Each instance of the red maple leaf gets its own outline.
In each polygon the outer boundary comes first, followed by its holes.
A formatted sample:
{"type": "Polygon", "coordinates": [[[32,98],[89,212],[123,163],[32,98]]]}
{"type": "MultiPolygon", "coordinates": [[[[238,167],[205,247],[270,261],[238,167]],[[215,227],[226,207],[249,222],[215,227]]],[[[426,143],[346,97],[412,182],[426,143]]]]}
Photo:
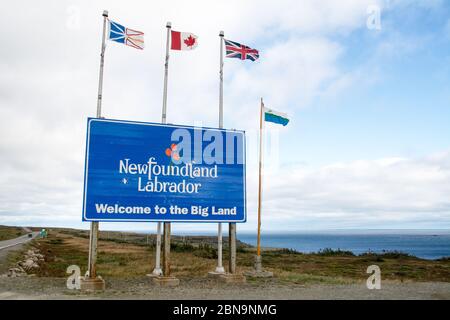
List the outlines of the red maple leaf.
{"type": "Polygon", "coordinates": [[[191,34],[187,39],[184,40],[184,44],[185,42],[186,46],[191,47],[195,44],[196,40],[194,37],[193,38],[191,34]]]}

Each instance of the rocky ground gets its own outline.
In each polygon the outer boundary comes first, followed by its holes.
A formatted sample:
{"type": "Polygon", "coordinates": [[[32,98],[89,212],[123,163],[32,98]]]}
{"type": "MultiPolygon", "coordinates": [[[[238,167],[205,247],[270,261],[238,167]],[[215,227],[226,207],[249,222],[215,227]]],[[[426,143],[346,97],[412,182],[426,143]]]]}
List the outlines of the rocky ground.
{"type": "Polygon", "coordinates": [[[280,284],[274,279],[253,281],[249,279],[246,284],[226,284],[210,278],[182,279],[179,287],[173,288],[161,288],[155,285],[150,277],[114,279],[106,279],[106,290],[100,293],[84,292],[68,289],[66,283],[68,279],[57,277],[38,277],[32,272],[37,270],[44,256],[34,250],[27,250],[23,259],[16,266],[9,269],[7,273],[0,276],[0,299],[141,299],[172,299],[176,300],[191,299],[235,300],[240,299],[264,300],[269,299],[374,299],[446,299],[450,300],[450,283],[442,282],[409,282],[383,281],[381,290],[368,290],[364,282],[334,285],[330,284],[321,285],[315,284],[280,284]]]}
{"type": "MultiPolygon", "coordinates": [[[[69,276],[66,272],[68,265],[78,265],[83,269],[87,264],[87,237],[79,231],[53,230],[46,239],[38,239],[26,244],[16,246],[0,255],[0,299],[192,299],[239,300],[290,299],[450,299],[450,264],[448,260],[436,261],[426,261],[396,254],[377,256],[349,256],[345,253],[335,252],[308,255],[287,251],[268,251],[264,253],[265,267],[276,275],[272,278],[264,279],[254,279],[248,278],[245,284],[226,284],[207,277],[208,272],[214,269],[217,258],[214,254],[214,250],[204,244],[204,238],[195,246],[191,246],[186,239],[182,239],[181,243],[173,248],[172,259],[174,275],[180,279],[180,286],[175,288],[160,288],[153,283],[151,278],[144,276],[151,272],[154,251],[149,245],[145,237],[129,234],[125,240],[122,234],[108,234],[100,241],[98,267],[99,272],[106,279],[106,291],[99,293],[89,293],[68,289],[67,280],[69,276]],[[381,290],[370,290],[366,288],[367,264],[379,264],[382,271],[381,290]]],[[[244,246],[238,253],[238,272],[244,272],[252,269],[253,261],[253,253],[244,246]]]]}
{"type": "Polygon", "coordinates": [[[239,300],[253,299],[257,300],[276,299],[403,299],[450,299],[450,284],[434,282],[430,283],[402,283],[389,281],[383,282],[380,290],[368,290],[363,283],[343,285],[283,285],[275,284],[270,281],[266,283],[250,283],[235,285],[221,283],[208,279],[200,279],[182,280],[180,286],[175,288],[160,288],[154,285],[149,278],[115,279],[107,280],[107,287],[104,293],[85,293],[75,290],[66,289],[66,280],[59,278],[22,277],[10,278],[0,278],[0,299],[172,299],[179,300],[188,299],[239,300]]]}
{"type": "Polygon", "coordinates": [[[3,274],[0,274],[0,277],[9,277],[11,278],[27,276],[33,274],[33,271],[38,270],[40,266],[39,263],[42,263],[44,260],[44,255],[40,254],[38,249],[30,249],[26,251],[23,257],[23,260],[18,261],[14,267],[8,268],[7,272],[3,274]]]}

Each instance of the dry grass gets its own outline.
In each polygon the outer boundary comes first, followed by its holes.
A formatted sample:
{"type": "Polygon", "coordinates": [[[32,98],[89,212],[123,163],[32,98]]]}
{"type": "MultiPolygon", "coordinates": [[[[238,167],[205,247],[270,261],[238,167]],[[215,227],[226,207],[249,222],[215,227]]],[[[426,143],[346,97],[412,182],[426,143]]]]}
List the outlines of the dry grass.
{"type": "Polygon", "coordinates": [[[16,238],[25,234],[27,233],[20,227],[0,226],[0,227],[0,241],[2,241],[16,238]]]}
{"type": "MultiPolygon", "coordinates": [[[[379,254],[356,256],[351,256],[344,254],[343,256],[335,255],[306,254],[296,253],[283,253],[283,251],[270,251],[263,254],[263,265],[267,268],[275,272],[280,271],[296,274],[310,274],[316,276],[324,276],[328,277],[361,280],[367,279],[368,275],[366,272],[368,265],[378,265],[381,269],[383,278],[386,279],[404,281],[410,280],[415,281],[439,281],[450,282],[450,260],[437,261],[421,259],[411,256],[384,254],[379,254]]],[[[248,257],[240,255],[239,264],[251,267],[252,262],[248,257]]]]}
{"type": "MultiPolygon", "coordinates": [[[[406,281],[439,281],[450,282],[450,260],[433,261],[400,255],[375,255],[357,256],[333,254],[328,255],[318,254],[304,254],[283,250],[272,250],[263,253],[263,264],[266,269],[275,272],[276,278],[271,280],[280,284],[288,283],[293,284],[322,283],[337,284],[367,280],[366,268],[370,265],[375,264],[381,267],[383,279],[406,281]]],[[[139,277],[152,272],[154,265],[154,246],[145,243],[145,236],[139,236],[131,234],[127,240],[112,235],[108,240],[104,235],[100,237],[97,269],[99,274],[106,278],[128,278],[139,277]]],[[[66,268],[73,264],[81,266],[82,272],[86,271],[88,252],[88,240],[86,232],[67,232],[67,230],[50,230],[48,239],[38,239],[34,245],[38,247],[45,256],[45,263],[39,271],[38,276],[66,277],[66,268]]],[[[171,254],[171,271],[174,276],[181,278],[199,278],[206,277],[208,272],[214,270],[216,262],[214,249],[203,244],[199,246],[192,246],[185,242],[174,241],[171,254]]],[[[254,253],[251,249],[240,247],[237,255],[238,273],[252,269],[254,260],[254,253]]],[[[226,267],[227,250],[224,250],[224,263],[226,267]]]]}

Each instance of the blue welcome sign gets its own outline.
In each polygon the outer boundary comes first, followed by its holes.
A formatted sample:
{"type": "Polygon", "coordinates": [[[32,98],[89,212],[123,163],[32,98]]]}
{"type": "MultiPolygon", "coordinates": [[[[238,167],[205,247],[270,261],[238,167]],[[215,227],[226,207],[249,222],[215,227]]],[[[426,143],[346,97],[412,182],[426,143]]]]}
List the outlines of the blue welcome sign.
{"type": "Polygon", "coordinates": [[[241,131],[172,125],[92,118],[88,118],[83,203],[83,221],[133,221],[212,222],[246,222],[245,132],[241,131]]]}

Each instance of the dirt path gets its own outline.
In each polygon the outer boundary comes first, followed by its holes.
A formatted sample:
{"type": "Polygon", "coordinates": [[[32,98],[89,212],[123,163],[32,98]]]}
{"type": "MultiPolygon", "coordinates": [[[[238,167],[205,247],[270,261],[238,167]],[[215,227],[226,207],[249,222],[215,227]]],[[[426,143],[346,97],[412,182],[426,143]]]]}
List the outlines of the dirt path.
{"type": "Polygon", "coordinates": [[[429,282],[423,283],[411,283],[383,282],[381,290],[368,290],[363,283],[350,285],[291,285],[257,284],[229,285],[217,283],[213,280],[204,279],[184,280],[178,288],[159,288],[153,285],[149,278],[133,279],[112,279],[107,281],[107,290],[102,293],[83,293],[66,289],[64,278],[48,278],[24,277],[22,278],[0,278],[0,299],[219,299],[244,299],[255,299],[259,300],[270,299],[399,299],[450,299],[450,283],[429,282]]]}

